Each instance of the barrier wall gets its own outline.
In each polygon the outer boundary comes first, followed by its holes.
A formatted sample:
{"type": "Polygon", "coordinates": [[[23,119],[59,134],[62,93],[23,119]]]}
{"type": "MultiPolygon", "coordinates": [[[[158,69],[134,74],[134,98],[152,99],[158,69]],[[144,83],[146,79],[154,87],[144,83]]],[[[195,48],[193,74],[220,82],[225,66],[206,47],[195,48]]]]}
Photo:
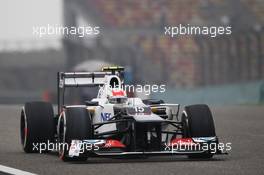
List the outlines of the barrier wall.
{"type": "Polygon", "coordinates": [[[264,103],[264,81],[255,82],[240,84],[236,84],[221,86],[214,87],[210,87],[195,89],[186,89],[188,90],[180,89],[169,89],[167,88],[165,93],[158,93],[151,95],[151,98],[159,99],[163,99],[167,102],[171,102],[183,104],[193,104],[202,103],[218,105],[242,104],[255,104],[264,103]]]}

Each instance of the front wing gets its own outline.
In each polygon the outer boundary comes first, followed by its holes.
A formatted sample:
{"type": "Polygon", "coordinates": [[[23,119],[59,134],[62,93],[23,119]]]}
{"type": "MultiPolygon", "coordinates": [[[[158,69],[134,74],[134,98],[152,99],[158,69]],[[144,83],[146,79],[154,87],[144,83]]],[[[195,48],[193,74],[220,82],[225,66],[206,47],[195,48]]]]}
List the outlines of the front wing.
{"type": "Polygon", "coordinates": [[[218,145],[218,141],[217,137],[201,137],[197,138],[179,138],[172,140],[169,144],[164,143],[162,148],[158,151],[130,151],[126,150],[126,146],[120,142],[116,140],[93,139],[87,140],[73,140],[70,147],[69,152],[69,157],[82,156],[101,156],[105,157],[110,156],[110,157],[119,156],[143,155],[159,156],[160,155],[190,155],[208,153],[216,155],[217,154],[227,154],[227,152],[218,145]]]}

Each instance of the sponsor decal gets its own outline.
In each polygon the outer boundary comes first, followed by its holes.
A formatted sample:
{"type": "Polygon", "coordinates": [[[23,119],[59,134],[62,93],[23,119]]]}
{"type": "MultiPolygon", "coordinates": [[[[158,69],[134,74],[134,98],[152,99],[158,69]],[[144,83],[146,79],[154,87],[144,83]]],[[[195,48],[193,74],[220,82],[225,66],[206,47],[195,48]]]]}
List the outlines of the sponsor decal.
{"type": "Polygon", "coordinates": [[[119,141],[118,140],[114,140],[110,139],[111,140],[107,140],[104,146],[106,148],[125,148],[125,145],[119,141]]]}
{"type": "Polygon", "coordinates": [[[200,143],[198,142],[203,142],[216,141],[216,137],[194,137],[196,138],[192,138],[194,142],[200,143]]]}
{"type": "Polygon", "coordinates": [[[108,121],[111,117],[111,113],[101,113],[101,121],[108,121]]]}

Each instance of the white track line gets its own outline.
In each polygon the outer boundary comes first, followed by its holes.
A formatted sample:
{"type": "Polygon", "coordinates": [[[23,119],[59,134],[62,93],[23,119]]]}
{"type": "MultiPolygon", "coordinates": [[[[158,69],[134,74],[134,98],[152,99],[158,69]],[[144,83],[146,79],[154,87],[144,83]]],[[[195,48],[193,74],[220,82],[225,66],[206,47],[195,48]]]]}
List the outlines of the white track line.
{"type": "Polygon", "coordinates": [[[28,172],[13,168],[1,165],[0,166],[0,171],[4,172],[5,173],[16,175],[37,175],[29,172],[28,172]]]}

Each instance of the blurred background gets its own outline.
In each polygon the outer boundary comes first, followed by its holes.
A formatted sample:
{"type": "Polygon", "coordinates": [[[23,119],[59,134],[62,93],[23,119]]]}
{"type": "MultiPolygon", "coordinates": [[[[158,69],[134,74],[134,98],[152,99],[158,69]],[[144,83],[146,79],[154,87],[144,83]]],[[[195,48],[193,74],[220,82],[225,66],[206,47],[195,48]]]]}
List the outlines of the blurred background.
{"type": "Polygon", "coordinates": [[[30,100],[43,100],[56,102],[56,71],[90,70],[96,65],[106,64],[126,66],[129,84],[166,84],[166,92],[153,94],[149,98],[161,98],[168,102],[189,103],[232,104],[255,104],[264,103],[264,0],[258,0],[112,0],[29,0],[23,1],[9,0],[0,2],[0,17],[1,21],[0,34],[0,103],[23,103],[30,100]],[[173,38],[164,35],[164,26],[176,26],[180,24],[187,24],[199,26],[232,26],[232,35],[224,35],[213,38],[206,36],[180,36],[173,38]],[[82,38],[78,37],[48,36],[40,38],[32,34],[32,27],[37,26],[46,26],[50,25],[75,26],[100,26],[100,34],[92,37],[87,36],[82,38]]]}

